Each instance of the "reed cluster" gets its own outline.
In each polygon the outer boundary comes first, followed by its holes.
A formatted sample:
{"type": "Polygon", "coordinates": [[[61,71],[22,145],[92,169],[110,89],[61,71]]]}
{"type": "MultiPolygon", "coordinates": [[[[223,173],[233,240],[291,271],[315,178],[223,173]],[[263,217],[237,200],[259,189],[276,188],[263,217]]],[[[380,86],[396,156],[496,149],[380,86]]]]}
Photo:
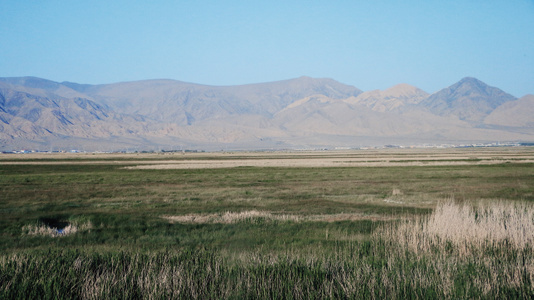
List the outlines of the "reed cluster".
{"type": "Polygon", "coordinates": [[[508,202],[500,201],[489,204],[473,205],[459,204],[452,201],[448,201],[439,204],[431,215],[412,219],[408,219],[376,232],[375,234],[393,241],[403,248],[417,253],[434,251],[438,249],[442,251],[453,248],[457,250],[459,255],[466,255],[487,248],[504,246],[513,250],[521,251],[531,249],[534,244],[534,207],[530,204],[523,202],[508,202]]]}

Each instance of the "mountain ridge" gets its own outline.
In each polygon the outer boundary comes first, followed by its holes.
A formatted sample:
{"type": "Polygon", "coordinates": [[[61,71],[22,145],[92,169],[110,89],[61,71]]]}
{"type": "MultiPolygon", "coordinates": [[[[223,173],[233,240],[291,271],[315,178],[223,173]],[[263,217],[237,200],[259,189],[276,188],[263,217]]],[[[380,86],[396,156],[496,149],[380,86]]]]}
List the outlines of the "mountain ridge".
{"type": "Polygon", "coordinates": [[[431,95],[423,101],[423,105],[436,115],[445,116],[451,115],[457,117],[461,120],[473,122],[480,122],[494,109],[500,105],[508,101],[516,100],[515,97],[497,88],[489,86],[477,79],[472,77],[465,77],[458,82],[431,95]]]}
{"type": "Polygon", "coordinates": [[[46,147],[55,144],[76,148],[83,144],[85,148],[109,147],[113,150],[126,148],[175,147],[181,145],[210,149],[223,145],[246,149],[259,149],[309,147],[364,146],[370,143],[390,144],[394,141],[407,143],[447,143],[471,141],[534,140],[534,119],[529,113],[534,100],[527,96],[518,99],[473,77],[466,77],[448,87],[431,94],[409,84],[398,84],[384,90],[364,91],[328,78],[302,77],[271,82],[229,86],[212,86],[167,79],[157,79],[94,85],[76,83],[65,81],[61,83],[29,76],[0,78],[0,149],[46,147]]]}

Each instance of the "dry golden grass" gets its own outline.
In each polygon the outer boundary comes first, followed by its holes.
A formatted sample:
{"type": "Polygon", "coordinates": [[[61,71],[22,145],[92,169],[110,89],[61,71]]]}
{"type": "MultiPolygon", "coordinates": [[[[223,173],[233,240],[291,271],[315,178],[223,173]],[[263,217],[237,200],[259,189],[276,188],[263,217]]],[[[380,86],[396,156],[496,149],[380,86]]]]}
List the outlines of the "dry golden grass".
{"type": "Polygon", "coordinates": [[[229,224],[258,219],[263,219],[269,221],[281,221],[304,222],[329,222],[346,221],[367,220],[371,220],[375,221],[380,220],[392,220],[392,217],[381,215],[368,215],[357,213],[346,213],[330,214],[310,215],[276,214],[266,211],[250,210],[252,211],[236,212],[230,212],[210,214],[191,214],[174,216],[165,215],[161,217],[172,223],[199,224],[229,224]]]}
{"type": "Polygon", "coordinates": [[[408,220],[396,227],[377,232],[377,234],[396,241],[403,247],[416,252],[428,252],[434,249],[444,249],[451,246],[457,249],[463,255],[469,253],[474,249],[481,249],[485,247],[504,244],[513,249],[522,250],[534,246],[534,206],[528,203],[506,202],[499,202],[474,206],[459,204],[450,201],[439,204],[430,216],[408,220]]]}

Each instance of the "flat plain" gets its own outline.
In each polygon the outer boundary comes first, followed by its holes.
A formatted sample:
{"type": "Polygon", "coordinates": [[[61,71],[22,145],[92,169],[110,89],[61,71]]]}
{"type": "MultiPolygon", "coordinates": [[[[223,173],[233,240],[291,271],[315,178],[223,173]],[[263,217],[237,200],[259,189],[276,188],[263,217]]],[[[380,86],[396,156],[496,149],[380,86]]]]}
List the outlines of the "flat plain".
{"type": "Polygon", "coordinates": [[[534,293],[533,223],[534,179],[534,147],[490,147],[482,148],[258,152],[93,154],[89,153],[0,154],[0,298],[107,298],[111,297],[162,298],[453,298],[533,297],[534,293]]]}

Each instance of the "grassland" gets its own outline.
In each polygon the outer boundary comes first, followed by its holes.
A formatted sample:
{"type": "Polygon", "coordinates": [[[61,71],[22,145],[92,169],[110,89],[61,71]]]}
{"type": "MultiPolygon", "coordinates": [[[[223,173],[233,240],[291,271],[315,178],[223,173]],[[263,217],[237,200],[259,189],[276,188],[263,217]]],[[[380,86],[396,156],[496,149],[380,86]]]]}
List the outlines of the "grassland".
{"type": "Polygon", "coordinates": [[[533,222],[534,202],[534,148],[489,148],[481,149],[408,150],[275,153],[215,153],[103,155],[88,154],[0,156],[0,298],[296,298],[532,298],[534,294],[533,222]]]}

